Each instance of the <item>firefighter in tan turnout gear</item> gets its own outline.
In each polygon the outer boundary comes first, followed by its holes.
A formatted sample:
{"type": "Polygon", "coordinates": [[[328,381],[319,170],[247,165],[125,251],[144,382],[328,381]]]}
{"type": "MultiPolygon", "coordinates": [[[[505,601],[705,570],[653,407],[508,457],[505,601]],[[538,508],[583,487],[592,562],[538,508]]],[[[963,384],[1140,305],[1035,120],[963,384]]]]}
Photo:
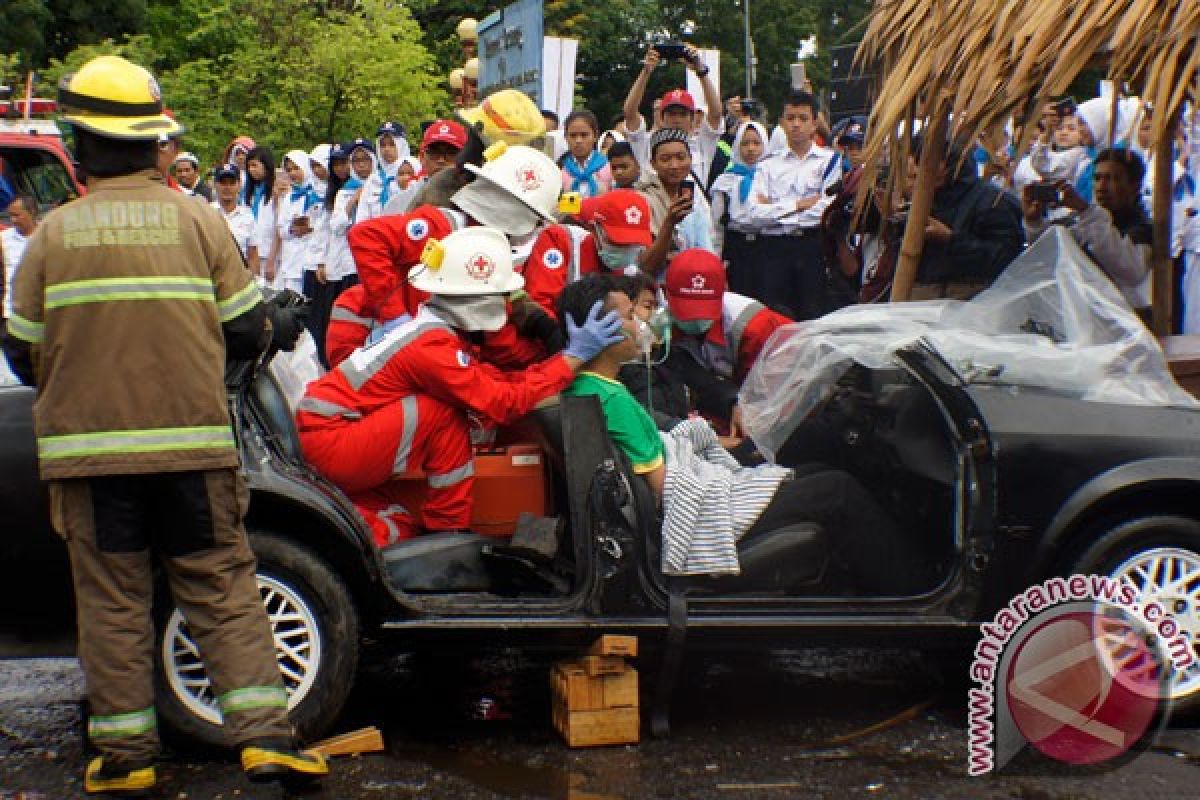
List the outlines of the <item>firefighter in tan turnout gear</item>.
{"type": "Polygon", "coordinates": [[[156,556],[202,653],[230,741],[240,749],[242,766],[253,781],[306,782],[328,771],[322,757],[295,749],[269,623],[256,586],[256,562],[241,524],[248,500],[225,398],[223,375],[226,357],[253,358],[274,339],[278,346],[292,347],[303,321],[294,310],[265,305],[224,222],[216,211],[166,187],[155,168],[158,136],[183,133],[164,113],[157,85],[149,72],[118,57],[106,56],[91,60],[59,86],[59,101],[75,134],[77,158],[89,174],[88,195],[51,213],[30,241],[15,283],[13,316],[4,348],[17,375],[38,389],[34,409],[41,477],[49,482],[52,520],[68,546],[77,602],[78,644],[90,705],[88,733],[101,755],[86,767],[85,788],[89,793],[125,794],[154,788],[159,744],[153,698],[152,558],[156,556]]]}

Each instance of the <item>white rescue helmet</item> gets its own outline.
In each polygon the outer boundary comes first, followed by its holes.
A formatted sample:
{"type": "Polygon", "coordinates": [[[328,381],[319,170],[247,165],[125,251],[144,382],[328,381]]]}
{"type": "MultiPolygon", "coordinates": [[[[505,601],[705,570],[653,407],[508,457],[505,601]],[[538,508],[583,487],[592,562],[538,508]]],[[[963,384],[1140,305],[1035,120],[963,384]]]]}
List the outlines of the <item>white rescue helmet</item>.
{"type": "Polygon", "coordinates": [[[547,221],[553,221],[562,187],[561,170],[551,158],[541,151],[524,145],[507,146],[503,142],[492,145],[485,153],[486,160],[482,167],[467,163],[466,168],[479,177],[501,188],[515,197],[530,209],[547,221]]]}
{"type": "Polygon", "coordinates": [[[409,271],[409,282],[414,288],[433,295],[471,296],[505,294],[523,289],[524,278],[514,272],[511,250],[508,238],[501,232],[491,228],[476,226],[455,231],[441,240],[429,239],[421,256],[421,261],[409,271]]]}

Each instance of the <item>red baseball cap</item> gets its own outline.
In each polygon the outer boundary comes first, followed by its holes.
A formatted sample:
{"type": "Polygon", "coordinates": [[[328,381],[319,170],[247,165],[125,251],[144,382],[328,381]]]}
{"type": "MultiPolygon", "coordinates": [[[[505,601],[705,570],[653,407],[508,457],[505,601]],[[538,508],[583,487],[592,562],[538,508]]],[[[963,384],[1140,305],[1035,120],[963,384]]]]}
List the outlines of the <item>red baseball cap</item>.
{"type": "Polygon", "coordinates": [[[586,223],[596,223],[601,227],[608,240],[617,245],[640,245],[649,247],[654,243],[651,231],[651,216],[647,200],[637,191],[630,189],[615,189],[604,194],[583,200],[577,218],[586,223]]]}
{"type": "Polygon", "coordinates": [[[467,134],[465,128],[459,123],[453,120],[439,119],[431,123],[426,129],[423,136],[421,145],[422,149],[426,148],[435,143],[445,143],[461,150],[467,142],[467,134]]]}
{"type": "Polygon", "coordinates": [[[670,263],[666,271],[664,286],[671,314],[675,319],[683,321],[702,320],[714,320],[717,324],[712,327],[719,331],[723,305],[723,296],[726,290],[726,279],[724,266],[720,259],[710,251],[700,248],[692,248],[679,253],[670,263]]]}
{"type": "Polygon", "coordinates": [[[664,110],[672,106],[677,106],[685,108],[690,112],[696,111],[696,105],[694,99],[690,93],[683,89],[674,89],[664,94],[661,100],[660,106],[664,110]]]}

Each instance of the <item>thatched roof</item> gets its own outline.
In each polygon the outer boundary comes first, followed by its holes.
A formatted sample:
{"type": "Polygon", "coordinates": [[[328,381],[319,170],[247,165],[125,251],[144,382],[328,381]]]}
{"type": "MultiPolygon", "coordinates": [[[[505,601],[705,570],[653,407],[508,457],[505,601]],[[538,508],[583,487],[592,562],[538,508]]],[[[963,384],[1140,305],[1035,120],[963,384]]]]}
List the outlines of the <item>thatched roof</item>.
{"type": "Polygon", "coordinates": [[[871,170],[889,146],[904,147],[890,135],[910,119],[952,113],[955,136],[965,142],[1011,118],[1034,120],[1045,99],[1062,95],[1079,73],[1103,53],[1112,80],[1131,85],[1159,111],[1153,117],[1156,139],[1163,137],[1187,95],[1195,98],[1200,62],[1200,3],[1195,0],[1074,0],[1070,3],[1041,0],[879,0],[869,19],[858,60],[879,65],[882,75],[869,125],[866,155],[871,170]]]}

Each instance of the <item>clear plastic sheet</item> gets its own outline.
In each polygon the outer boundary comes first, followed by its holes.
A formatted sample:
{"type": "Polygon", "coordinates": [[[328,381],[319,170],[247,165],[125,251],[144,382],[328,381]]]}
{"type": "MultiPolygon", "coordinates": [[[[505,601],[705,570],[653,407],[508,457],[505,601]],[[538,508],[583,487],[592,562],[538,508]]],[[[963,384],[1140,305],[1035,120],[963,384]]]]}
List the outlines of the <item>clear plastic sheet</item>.
{"type": "Polygon", "coordinates": [[[743,385],[740,398],[746,428],[762,453],[771,459],[803,419],[827,398],[838,380],[855,362],[873,370],[897,366],[896,352],[920,343],[937,352],[965,382],[1049,389],[1092,402],[1137,405],[1198,407],[1197,400],[1175,383],[1158,343],[1112,284],[1062,227],[1054,226],[1016,259],[991,287],[967,303],[953,300],[851,306],[816,320],[784,326],[773,335],[743,385]]]}

